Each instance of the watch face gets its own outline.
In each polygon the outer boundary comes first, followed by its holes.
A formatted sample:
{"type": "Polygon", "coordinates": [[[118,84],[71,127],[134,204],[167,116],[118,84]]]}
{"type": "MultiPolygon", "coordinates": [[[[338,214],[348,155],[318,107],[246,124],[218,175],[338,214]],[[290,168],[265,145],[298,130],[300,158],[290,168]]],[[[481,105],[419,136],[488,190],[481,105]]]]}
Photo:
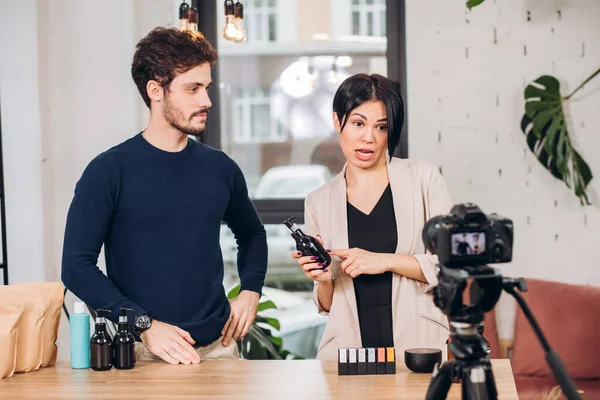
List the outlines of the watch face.
{"type": "Polygon", "coordinates": [[[148,329],[151,325],[151,320],[149,316],[147,315],[142,315],[138,317],[137,316],[135,323],[136,328],[140,330],[144,330],[148,329]]]}

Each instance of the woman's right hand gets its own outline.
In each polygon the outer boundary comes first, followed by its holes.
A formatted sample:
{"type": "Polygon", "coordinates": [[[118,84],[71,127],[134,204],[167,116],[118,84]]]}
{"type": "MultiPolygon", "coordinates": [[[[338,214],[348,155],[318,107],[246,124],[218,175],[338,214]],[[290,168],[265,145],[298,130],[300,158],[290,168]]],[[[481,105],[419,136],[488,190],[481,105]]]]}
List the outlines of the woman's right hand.
{"type": "MultiPolygon", "coordinates": [[[[332,277],[332,263],[327,268],[322,270],[322,266],[316,261],[318,257],[310,256],[302,256],[302,252],[298,251],[292,253],[292,257],[296,259],[303,270],[303,271],[308,278],[314,281],[321,282],[331,281],[332,277]]],[[[323,241],[319,234],[315,237],[319,243],[323,246],[323,241]]]]}

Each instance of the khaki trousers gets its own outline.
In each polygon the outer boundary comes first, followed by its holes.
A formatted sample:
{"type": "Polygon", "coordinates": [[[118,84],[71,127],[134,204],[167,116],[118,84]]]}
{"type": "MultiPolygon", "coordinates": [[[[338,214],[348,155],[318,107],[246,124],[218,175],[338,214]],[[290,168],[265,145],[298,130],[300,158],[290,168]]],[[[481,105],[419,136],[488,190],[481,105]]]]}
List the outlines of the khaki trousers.
{"type": "MultiPolygon", "coordinates": [[[[231,339],[229,344],[226,348],[221,344],[222,336],[214,342],[208,345],[195,348],[201,360],[238,360],[240,357],[238,346],[235,340],[231,339]]],[[[135,342],[135,351],[136,361],[157,361],[164,362],[164,360],[154,354],[141,342],[135,342]]]]}

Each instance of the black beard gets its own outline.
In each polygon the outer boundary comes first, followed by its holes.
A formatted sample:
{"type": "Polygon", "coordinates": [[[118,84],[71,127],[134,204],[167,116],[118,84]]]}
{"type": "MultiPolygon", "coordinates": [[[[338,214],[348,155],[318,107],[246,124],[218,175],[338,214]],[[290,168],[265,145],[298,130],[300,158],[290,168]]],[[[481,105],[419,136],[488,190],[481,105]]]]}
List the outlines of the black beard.
{"type": "MultiPolygon", "coordinates": [[[[197,128],[191,125],[191,121],[198,113],[192,115],[189,120],[187,124],[184,125],[182,122],[185,118],[182,112],[173,108],[169,100],[165,97],[165,103],[164,114],[165,118],[169,124],[173,127],[177,129],[185,134],[197,137],[201,136],[204,133],[206,125],[200,128],[197,128]]],[[[199,113],[204,113],[208,114],[208,109],[204,109],[199,113]]]]}

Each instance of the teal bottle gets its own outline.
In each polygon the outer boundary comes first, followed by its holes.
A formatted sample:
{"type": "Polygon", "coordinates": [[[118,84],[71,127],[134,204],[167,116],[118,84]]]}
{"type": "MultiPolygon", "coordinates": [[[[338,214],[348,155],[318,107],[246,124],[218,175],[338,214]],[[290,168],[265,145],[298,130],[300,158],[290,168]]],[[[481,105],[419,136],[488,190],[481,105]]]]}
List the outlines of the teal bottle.
{"type": "Polygon", "coordinates": [[[74,311],[70,316],[70,354],[71,368],[78,369],[90,368],[91,364],[90,349],[90,315],[86,311],[85,303],[81,302],[76,302],[74,306],[74,311]]]}

